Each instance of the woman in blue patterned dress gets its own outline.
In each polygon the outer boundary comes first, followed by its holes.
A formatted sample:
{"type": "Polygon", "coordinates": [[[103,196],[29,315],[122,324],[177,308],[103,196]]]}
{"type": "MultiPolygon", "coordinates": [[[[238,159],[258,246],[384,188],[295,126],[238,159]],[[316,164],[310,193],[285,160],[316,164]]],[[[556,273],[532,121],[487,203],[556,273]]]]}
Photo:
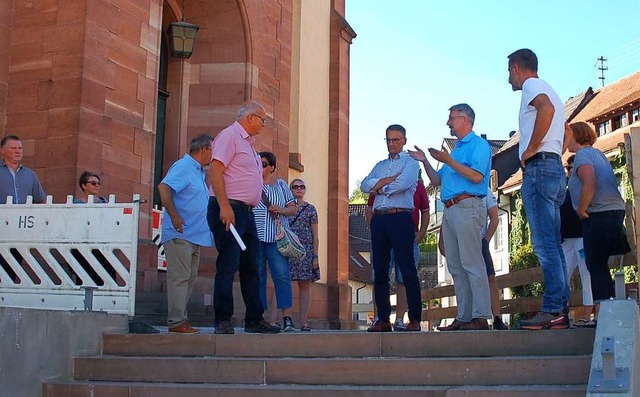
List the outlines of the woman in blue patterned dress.
{"type": "Polygon", "coordinates": [[[311,283],[320,279],[320,273],[318,255],[318,217],[316,209],[312,204],[304,201],[304,196],[306,192],[306,184],[300,179],[294,179],[290,185],[291,190],[296,200],[297,210],[296,214],[288,219],[291,228],[296,234],[304,246],[306,251],[306,256],[302,261],[290,260],[290,277],[292,282],[297,280],[299,292],[299,307],[301,327],[301,331],[311,331],[307,321],[311,298],[311,283]]]}

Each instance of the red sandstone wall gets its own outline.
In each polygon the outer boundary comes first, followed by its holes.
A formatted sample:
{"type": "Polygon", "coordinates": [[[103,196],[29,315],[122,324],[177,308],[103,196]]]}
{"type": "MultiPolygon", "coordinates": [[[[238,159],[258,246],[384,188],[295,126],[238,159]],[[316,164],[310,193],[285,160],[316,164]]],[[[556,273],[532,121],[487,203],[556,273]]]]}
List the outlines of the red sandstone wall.
{"type": "Polygon", "coordinates": [[[12,6],[14,1],[10,0],[0,0],[0,54],[7,54],[0,57],[0,136],[5,135],[6,111],[6,107],[9,73],[9,60],[11,32],[12,6]]]}

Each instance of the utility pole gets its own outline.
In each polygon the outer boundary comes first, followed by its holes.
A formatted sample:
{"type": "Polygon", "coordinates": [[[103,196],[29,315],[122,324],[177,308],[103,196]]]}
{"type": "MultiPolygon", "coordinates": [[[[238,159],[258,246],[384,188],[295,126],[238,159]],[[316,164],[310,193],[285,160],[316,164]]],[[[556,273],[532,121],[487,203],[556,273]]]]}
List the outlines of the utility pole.
{"type": "Polygon", "coordinates": [[[608,70],[608,67],[604,67],[604,62],[606,62],[608,60],[602,56],[601,56],[597,59],[600,63],[600,67],[597,68],[601,71],[601,76],[598,78],[600,79],[602,83],[602,87],[604,87],[604,82],[605,78],[604,75],[604,71],[608,70]]]}

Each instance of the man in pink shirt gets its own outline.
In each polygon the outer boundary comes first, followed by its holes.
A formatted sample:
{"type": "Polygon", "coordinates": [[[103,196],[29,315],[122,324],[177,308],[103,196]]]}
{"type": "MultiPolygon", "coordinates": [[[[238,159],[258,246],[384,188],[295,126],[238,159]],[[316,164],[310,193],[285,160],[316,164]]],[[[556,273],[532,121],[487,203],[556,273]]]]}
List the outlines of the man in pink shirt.
{"type": "Polygon", "coordinates": [[[235,273],[239,271],[241,291],[246,308],[244,323],[244,332],[259,333],[279,333],[281,328],[269,324],[263,317],[263,308],[259,297],[258,250],[259,241],[252,209],[261,200],[262,184],[262,161],[253,147],[254,136],[260,133],[267,120],[265,108],[254,100],[244,104],[239,110],[235,122],[218,134],[212,144],[212,160],[208,175],[210,196],[207,215],[207,220],[214,237],[215,246],[218,252],[214,289],[215,334],[234,334],[234,329],[231,323],[234,308],[233,299],[233,282],[235,273]],[[232,224],[247,247],[243,252],[230,230],[232,224]]]}

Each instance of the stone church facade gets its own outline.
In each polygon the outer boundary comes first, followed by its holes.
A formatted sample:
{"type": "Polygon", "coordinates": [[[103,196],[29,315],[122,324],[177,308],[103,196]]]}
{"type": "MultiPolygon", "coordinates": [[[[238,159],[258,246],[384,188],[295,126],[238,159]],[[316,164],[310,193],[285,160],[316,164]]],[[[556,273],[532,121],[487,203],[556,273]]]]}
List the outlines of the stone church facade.
{"type": "MultiPolygon", "coordinates": [[[[257,141],[256,150],[272,150],[278,158],[278,176],[286,180],[301,176],[309,187],[308,200],[319,208],[322,280],[315,285],[311,316],[332,328],[351,328],[351,294],[348,285],[348,121],[349,109],[349,47],[355,34],[344,18],[346,0],[0,0],[0,135],[13,134],[22,137],[25,151],[24,164],[36,171],[47,193],[62,203],[68,195],[78,193],[77,180],[81,172],[88,169],[101,175],[103,194],[115,194],[117,201],[129,201],[134,193],[142,196],[137,281],[139,294],[163,291],[164,273],[156,271],[156,252],[151,240],[151,208],[159,201],[155,187],[172,163],[185,154],[189,140],[202,133],[216,134],[233,121],[238,107],[249,99],[264,103],[269,120],[257,141]],[[170,23],[182,20],[199,25],[193,54],[188,60],[170,57],[167,32],[170,23]]],[[[215,266],[215,250],[206,249],[201,264],[201,294],[210,294],[215,266]]]]}

